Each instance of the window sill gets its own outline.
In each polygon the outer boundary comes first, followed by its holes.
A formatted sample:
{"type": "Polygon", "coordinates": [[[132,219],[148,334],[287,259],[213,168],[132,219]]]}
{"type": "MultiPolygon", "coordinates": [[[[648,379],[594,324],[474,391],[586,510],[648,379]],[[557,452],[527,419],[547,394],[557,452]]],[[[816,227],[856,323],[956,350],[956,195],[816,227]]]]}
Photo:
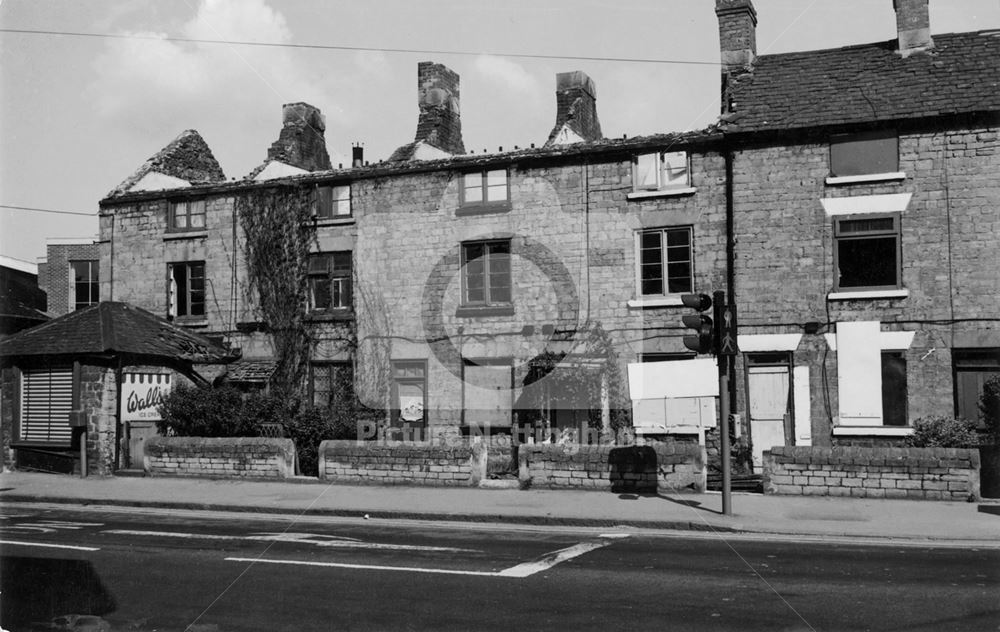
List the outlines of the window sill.
{"type": "Polygon", "coordinates": [[[348,308],[340,308],[342,309],[320,310],[307,313],[305,317],[306,321],[311,322],[327,322],[350,321],[354,320],[355,315],[352,309],[348,308]]]}
{"type": "Polygon", "coordinates": [[[163,239],[164,241],[188,239],[202,239],[207,238],[208,234],[207,230],[197,230],[195,231],[180,231],[168,232],[164,234],[163,239]]]}
{"type": "Polygon", "coordinates": [[[628,308],[638,309],[667,307],[671,307],[684,306],[680,294],[657,297],[647,297],[636,299],[632,299],[627,302],[628,308]]]}
{"type": "Polygon", "coordinates": [[[350,225],[356,223],[355,217],[351,216],[343,216],[345,217],[328,218],[322,219],[318,218],[314,220],[316,226],[319,227],[345,225],[350,225]]]}
{"type": "Polygon", "coordinates": [[[15,439],[10,442],[11,449],[28,449],[49,450],[62,451],[74,449],[71,443],[57,442],[30,441],[19,439],[15,439]]]}
{"type": "Polygon", "coordinates": [[[515,310],[513,305],[507,305],[505,306],[460,306],[456,311],[456,317],[465,318],[478,318],[500,316],[511,316],[515,314],[515,310]]]}
{"type": "Polygon", "coordinates": [[[174,317],[172,321],[173,324],[184,327],[208,327],[208,319],[205,317],[196,317],[182,316],[180,317],[174,317]]]}
{"type": "Polygon", "coordinates": [[[642,191],[637,191],[630,193],[626,196],[628,200],[647,199],[654,198],[675,197],[680,196],[693,195],[698,189],[694,187],[682,187],[684,188],[665,189],[642,191]]]}
{"type": "Polygon", "coordinates": [[[885,173],[857,175],[853,176],[830,176],[826,178],[825,183],[831,186],[852,184],[897,181],[905,180],[906,176],[905,172],[889,172],[885,173]]]}
{"type": "Polygon", "coordinates": [[[833,436],[870,436],[893,437],[904,437],[913,434],[913,428],[908,426],[837,426],[833,428],[833,436]]]}
{"type": "Polygon", "coordinates": [[[891,299],[899,299],[908,298],[910,292],[906,289],[900,289],[896,290],[871,290],[832,292],[827,295],[827,301],[856,300],[891,299]]]}
{"type": "Polygon", "coordinates": [[[494,214],[508,213],[512,210],[509,202],[462,206],[456,209],[455,215],[459,217],[464,216],[470,216],[494,214]]]}

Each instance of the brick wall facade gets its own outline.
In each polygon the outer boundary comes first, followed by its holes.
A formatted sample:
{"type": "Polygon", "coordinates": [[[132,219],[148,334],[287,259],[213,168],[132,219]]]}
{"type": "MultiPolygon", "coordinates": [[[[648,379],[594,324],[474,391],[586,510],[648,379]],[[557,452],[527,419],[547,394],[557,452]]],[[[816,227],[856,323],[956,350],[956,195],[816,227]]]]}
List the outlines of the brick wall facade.
{"type": "Polygon", "coordinates": [[[151,475],[206,477],[270,478],[282,479],[295,476],[295,449],[292,439],[266,438],[153,437],[144,442],[144,470],[151,475]]]}
{"type": "Polygon", "coordinates": [[[71,263],[75,261],[92,261],[96,263],[100,260],[100,248],[98,243],[58,244],[48,244],[46,250],[46,262],[39,270],[39,285],[47,294],[48,313],[54,318],[75,311],[75,284],[71,263]]]}
{"type": "Polygon", "coordinates": [[[765,453],[764,492],[771,494],[788,494],[965,501],[979,498],[980,454],[974,449],[940,448],[842,448],[776,447],[765,453]]]}
{"type": "Polygon", "coordinates": [[[704,448],[694,443],[657,443],[641,446],[533,444],[519,446],[520,479],[522,487],[593,489],[602,491],[650,493],[688,491],[705,492],[706,477],[704,448]]]}

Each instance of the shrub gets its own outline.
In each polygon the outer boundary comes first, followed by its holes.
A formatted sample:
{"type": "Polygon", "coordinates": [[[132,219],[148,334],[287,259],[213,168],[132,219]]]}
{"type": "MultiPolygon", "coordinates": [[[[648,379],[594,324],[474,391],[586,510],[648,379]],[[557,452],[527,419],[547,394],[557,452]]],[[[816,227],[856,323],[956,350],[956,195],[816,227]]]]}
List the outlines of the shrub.
{"type": "Polygon", "coordinates": [[[238,390],[230,387],[216,388],[205,388],[193,387],[181,384],[174,388],[165,398],[159,409],[162,419],[155,423],[161,435],[209,437],[224,437],[252,435],[257,433],[246,426],[254,424],[242,415],[243,396],[238,390]]]}
{"type": "Polygon", "coordinates": [[[286,433],[295,443],[298,457],[300,473],[304,475],[314,476],[318,475],[318,447],[323,440],[353,440],[357,438],[357,433],[354,410],[348,409],[335,409],[307,407],[300,410],[286,424],[286,433]]]}
{"type": "Polygon", "coordinates": [[[978,436],[976,432],[976,422],[968,420],[941,416],[930,416],[914,420],[914,433],[906,437],[906,444],[911,447],[971,447],[978,444],[978,436]]]}
{"type": "Polygon", "coordinates": [[[990,378],[984,383],[983,392],[980,397],[979,404],[980,416],[986,426],[988,435],[991,442],[996,445],[1000,445],[1000,374],[990,378]]]}

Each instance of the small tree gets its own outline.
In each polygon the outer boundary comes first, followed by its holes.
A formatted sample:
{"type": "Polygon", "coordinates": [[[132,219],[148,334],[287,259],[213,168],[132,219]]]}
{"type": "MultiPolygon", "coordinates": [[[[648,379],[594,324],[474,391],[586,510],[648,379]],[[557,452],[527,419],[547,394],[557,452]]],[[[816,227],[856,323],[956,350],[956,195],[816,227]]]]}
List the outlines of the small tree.
{"type": "Polygon", "coordinates": [[[255,421],[242,414],[243,404],[243,396],[237,389],[229,387],[217,388],[206,388],[194,387],[181,384],[174,388],[164,399],[159,408],[161,419],[155,423],[161,435],[213,437],[252,436],[257,434],[255,421]]]}
{"type": "Polygon", "coordinates": [[[911,447],[971,447],[978,444],[978,436],[976,432],[976,422],[969,420],[940,416],[930,416],[915,420],[913,434],[906,437],[906,444],[911,447]]]}

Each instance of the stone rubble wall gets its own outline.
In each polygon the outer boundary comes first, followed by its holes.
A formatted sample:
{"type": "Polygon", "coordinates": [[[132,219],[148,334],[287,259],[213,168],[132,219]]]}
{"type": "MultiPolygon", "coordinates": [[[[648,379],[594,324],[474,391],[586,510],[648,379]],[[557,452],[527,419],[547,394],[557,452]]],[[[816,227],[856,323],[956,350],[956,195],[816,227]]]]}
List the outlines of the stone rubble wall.
{"type": "Polygon", "coordinates": [[[290,438],[258,438],[153,437],[144,442],[144,470],[151,475],[206,477],[283,479],[295,476],[295,446],[290,438]]]}
{"type": "Polygon", "coordinates": [[[795,447],[775,447],[764,453],[763,491],[768,494],[838,496],[965,501],[980,497],[980,456],[977,450],[950,448],[881,448],[847,447],[824,448],[799,446],[795,447]]]}
{"type": "Polygon", "coordinates": [[[644,493],[688,491],[703,493],[706,487],[705,449],[696,443],[656,443],[642,446],[531,444],[519,446],[519,477],[522,487],[589,489],[644,493]]]}
{"type": "Polygon", "coordinates": [[[437,443],[365,442],[346,440],[327,440],[319,445],[319,479],[325,481],[358,484],[457,486],[475,486],[486,477],[487,457],[487,447],[481,443],[452,446],[437,443]]]}

